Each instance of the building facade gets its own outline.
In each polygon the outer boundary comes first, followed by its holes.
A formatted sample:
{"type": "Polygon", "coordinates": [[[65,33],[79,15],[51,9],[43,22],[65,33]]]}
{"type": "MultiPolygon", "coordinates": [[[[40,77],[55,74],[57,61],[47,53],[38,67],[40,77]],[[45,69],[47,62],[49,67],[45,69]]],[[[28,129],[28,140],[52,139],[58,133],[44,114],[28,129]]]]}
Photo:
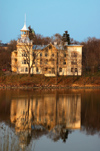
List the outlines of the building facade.
{"type": "Polygon", "coordinates": [[[38,45],[34,45],[33,46],[32,41],[29,40],[29,32],[26,26],[26,22],[21,30],[21,38],[17,40],[17,50],[15,50],[12,52],[11,59],[11,70],[19,74],[29,74],[27,73],[34,74],[42,74],[46,76],[66,75],[81,75],[82,73],[82,45],[58,45],[55,43],[54,45],[51,43],[47,45],[41,45],[43,46],[38,45]]]}

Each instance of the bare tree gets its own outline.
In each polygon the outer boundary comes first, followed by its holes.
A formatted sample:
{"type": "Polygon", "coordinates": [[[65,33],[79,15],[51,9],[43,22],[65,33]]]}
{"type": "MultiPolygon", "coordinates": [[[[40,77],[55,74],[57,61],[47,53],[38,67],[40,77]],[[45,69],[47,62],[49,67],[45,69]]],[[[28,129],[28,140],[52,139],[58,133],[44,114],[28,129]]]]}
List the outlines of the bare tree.
{"type": "Polygon", "coordinates": [[[26,70],[26,72],[27,70],[29,77],[32,71],[31,70],[33,67],[36,61],[36,59],[39,53],[36,49],[36,46],[35,49],[32,49],[32,45],[24,44],[19,53],[21,53],[18,55],[20,55],[22,62],[22,64],[26,64],[26,68],[27,66],[26,70]]]}

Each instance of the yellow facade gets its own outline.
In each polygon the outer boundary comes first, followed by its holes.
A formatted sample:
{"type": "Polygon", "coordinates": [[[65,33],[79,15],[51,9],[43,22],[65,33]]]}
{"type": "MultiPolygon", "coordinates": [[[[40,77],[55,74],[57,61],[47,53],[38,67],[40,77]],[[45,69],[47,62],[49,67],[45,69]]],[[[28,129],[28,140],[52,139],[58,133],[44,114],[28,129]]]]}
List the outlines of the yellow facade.
{"type": "Polygon", "coordinates": [[[29,39],[29,31],[25,28],[27,27],[23,27],[23,28],[21,31],[21,37],[17,42],[17,50],[15,50],[12,52],[11,59],[11,68],[13,72],[16,72],[20,74],[28,74],[29,72],[32,74],[42,74],[46,76],[67,75],[81,75],[82,73],[82,45],[68,45],[64,46],[60,45],[54,45],[50,43],[50,44],[42,46],[38,45],[32,45],[32,43],[29,39]]]}

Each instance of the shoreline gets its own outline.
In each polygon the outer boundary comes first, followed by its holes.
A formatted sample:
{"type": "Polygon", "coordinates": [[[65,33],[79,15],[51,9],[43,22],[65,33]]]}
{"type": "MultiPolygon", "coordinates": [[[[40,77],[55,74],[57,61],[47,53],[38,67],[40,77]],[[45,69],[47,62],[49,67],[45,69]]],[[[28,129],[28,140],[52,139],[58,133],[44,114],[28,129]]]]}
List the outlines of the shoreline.
{"type": "Polygon", "coordinates": [[[74,84],[76,85],[72,84],[74,85],[41,85],[43,86],[39,85],[38,86],[28,85],[12,85],[14,86],[8,85],[0,85],[0,89],[100,89],[100,85],[78,85],[74,84]]]}

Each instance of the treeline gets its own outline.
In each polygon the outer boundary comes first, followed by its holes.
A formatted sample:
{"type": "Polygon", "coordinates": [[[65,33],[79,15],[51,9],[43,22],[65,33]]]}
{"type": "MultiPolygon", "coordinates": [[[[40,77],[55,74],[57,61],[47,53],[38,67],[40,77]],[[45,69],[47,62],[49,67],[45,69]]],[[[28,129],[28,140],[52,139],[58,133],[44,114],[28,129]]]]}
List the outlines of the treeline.
{"type": "MultiPolygon", "coordinates": [[[[83,70],[82,68],[83,73],[89,73],[89,72],[93,74],[95,72],[99,71],[100,69],[100,39],[95,38],[89,38],[86,40],[82,42],[75,41],[74,39],[70,38],[70,37],[67,31],[62,35],[61,35],[57,33],[51,37],[45,37],[39,34],[35,34],[34,30],[33,32],[30,26],[29,31],[29,36],[30,40],[32,40],[34,45],[46,45],[50,43],[50,42],[52,43],[56,42],[59,46],[59,44],[64,44],[66,41],[69,44],[79,44],[83,45],[82,54],[82,64],[83,70]]],[[[5,68],[8,70],[12,69],[11,68],[11,52],[14,50],[16,50],[16,46],[17,42],[15,40],[11,40],[8,46],[6,51],[1,45],[0,48],[0,70],[1,70],[5,68]]]]}
{"type": "Polygon", "coordinates": [[[9,44],[8,43],[6,49],[3,44],[2,46],[2,43],[0,43],[0,71],[4,69],[9,70],[11,70],[11,52],[14,50],[16,50],[16,46],[17,42],[16,40],[11,40],[9,44]]]}
{"type": "Polygon", "coordinates": [[[96,39],[95,37],[93,38],[89,38],[85,41],[81,43],[79,43],[83,45],[82,54],[82,58],[83,72],[92,72],[92,73],[96,72],[100,70],[100,39],[96,39]]]}

